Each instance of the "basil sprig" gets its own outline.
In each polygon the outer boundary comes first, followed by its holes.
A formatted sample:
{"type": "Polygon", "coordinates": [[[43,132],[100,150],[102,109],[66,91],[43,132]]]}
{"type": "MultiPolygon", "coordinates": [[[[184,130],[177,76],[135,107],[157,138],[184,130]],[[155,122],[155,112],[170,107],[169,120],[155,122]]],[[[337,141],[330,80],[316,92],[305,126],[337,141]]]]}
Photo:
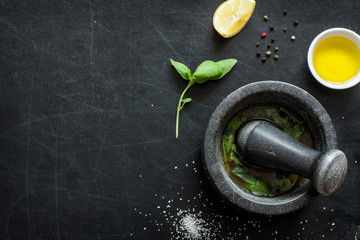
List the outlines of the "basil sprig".
{"type": "Polygon", "coordinates": [[[188,85],[182,93],[180,97],[177,109],[176,122],[176,138],[178,138],[179,126],[179,115],[185,104],[191,102],[192,98],[183,98],[187,90],[195,83],[201,84],[206,82],[210,80],[216,80],[220,79],[226,75],[233,67],[237,61],[236,59],[227,59],[220,61],[216,62],[209,60],[205,61],[199,65],[193,74],[192,74],[190,70],[187,66],[182,63],[169,59],[172,65],[182,77],[184,79],[189,81],[188,85]]]}

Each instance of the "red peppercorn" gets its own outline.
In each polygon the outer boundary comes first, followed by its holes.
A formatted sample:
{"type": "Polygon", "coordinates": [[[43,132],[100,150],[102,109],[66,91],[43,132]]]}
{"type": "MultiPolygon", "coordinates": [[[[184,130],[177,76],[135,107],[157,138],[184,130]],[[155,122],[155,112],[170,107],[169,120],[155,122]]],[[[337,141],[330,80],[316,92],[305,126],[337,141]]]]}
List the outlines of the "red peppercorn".
{"type": "Polygon", "coordinates": [[[265,32],[263,33],[262,33],[261,37],[263,37],[263,38],[267,36],[266,32],[265,32]]]}

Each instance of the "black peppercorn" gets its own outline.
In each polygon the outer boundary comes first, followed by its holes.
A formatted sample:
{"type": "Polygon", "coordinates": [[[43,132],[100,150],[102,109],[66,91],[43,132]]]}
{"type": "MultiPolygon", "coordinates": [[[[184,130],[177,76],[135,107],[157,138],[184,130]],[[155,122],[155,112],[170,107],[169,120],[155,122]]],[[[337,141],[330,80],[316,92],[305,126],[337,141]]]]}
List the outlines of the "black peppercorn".
{"type": "Polygon", "coordinates": [[[294,23],[295,26],[297,26],[299,22],[297,21],[299,20],[295,20],[294,23]]]}
{"type": "Polygon", "coordinates": [[[271,44],[269,44],[268,43],[267,48],[271,48],[271,44]]]}
{"type": "Polygon", "coordinates": [[[284,10],[283,13],[283,15],[286,15],[287,14],[287,10],[284,10]]]}
{"type": "Polygon", "coordinates": [[[264,62],[268,59],[265,57],[263,57],[261,58],[262,62],[264,62]]]}
{"type": "Polygon", "coordinates": [[[273,39],[272,37],[271,42],[274,43],[275,41],[274,37],[273,39]]]}
{"type": "Polygon", "coordinates": [[[260,57],[261,53],[262,52],[257,52],[256,55],[258,57],[260,57]]]}
{"type": "Polygon", "coordinates": [[[271,25],[270,28],[271,32],[272,31],[274,30],[274,26],[271,25]]]}
{"type": "Polygon", "coordinates": [[[256,47],[259,47],[260,45],[260,43],[258,42],[256,42],[256,47]]]}

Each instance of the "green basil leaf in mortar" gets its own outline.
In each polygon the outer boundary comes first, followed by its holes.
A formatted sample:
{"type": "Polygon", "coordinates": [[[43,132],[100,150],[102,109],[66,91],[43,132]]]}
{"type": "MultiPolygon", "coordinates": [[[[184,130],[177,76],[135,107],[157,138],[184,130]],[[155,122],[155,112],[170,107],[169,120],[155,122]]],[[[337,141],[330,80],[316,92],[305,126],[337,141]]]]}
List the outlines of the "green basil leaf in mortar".
{"type": "Polygon", "coordinates": [[[232,173],[234,173],[236,175],[241,179],[247,183],[243,184],[247,187],[246,188],[255,194],[259,195],[266,196],[270,194],[270,187],[266,180],[261,177],[257,177],[247,174],[243,169],[239,167],[235,167],[232,171],[232,173]]]}
{"type": "Polygon", "coordinates": [[[285,132],[292,137],[297,140],[299,140],[300,139],[302,135],[305,130],[305,127],[303,125],[297,124],[295,125],[284,129],[284,133],[285,132]]]}
{"type": "Polygon", "coordinates": [[[239,159],[238,157],[240,156],[237,151],[235,144],[233,144],[232,151],[230,152],[229,159],[236,164],[240,165],[241,167],[242,165],[242,164],[239,159]],[[235,150],[234,148],[235,146],[235,150]]]}
{"type": "Polygon", "coordinates": [[[255,184],[252,184],[248,186],[248,189],[255,194],[262,195],[262,196],[266,196],[270,194],[270,188],[266,180],[260,177],[260,178],[257,179],[255,184]]]}
{"type": "Polygon", "coordinates": [[[237,150],[235,143],[235,133],[236,131],[245,120],[244,116],[240,115],[238,115],[232,119],[228,125],[225,130],[225,134],[223,138],[223,145],[222,145],[224,153],[228,153],[228,158],[227,156],[226,160],[230,160],[234,163],[239,165],[242,166],[242,164],[239,159],[240,157],[241,159],[240,155],[237,150]]]}
{"type": "MultiPolygon", "coordinates": [[[[237,62],[237,60],[235,59],[226,59],[216,62],[217,65],[221,67],[222,71],[222,74],[217,79],[220,79],[221,78],[225,76],[234,66],[237,62]]],[[[216,79],[212,79],[212,80],[216,80],[216,79]]]]}
{"type": "Polygon", "coordinates": [[[192,76],[191,73],[190,69],[185,65],[182,63],[175,61],[171,59],[170,60],[171,64],[172,64],[179,74],[186,80],[190,80],[191,76],[192,76]]]}
{"type": "Polygon", "coordinates": [[[226,145],[225,144],[225,140],[226,136],[224,134],[222,144],[223,157],[225,159],[223,160],[225,163],[229,161],[229,159],[226,145]]]}
{"type": "Polygon", "coordinates": [[[298,176],[295,174],[289,174],[275,173],[275,180],[274,184],[280,189],[280,193],[285,192],[291,189],[295,184],[297,180],[298,176]]]}
{"type": "Polygon", "coordinates": [[[243,180],[247,183],[251,185],[254,184],[256,184],[257,178],[258,177],[255,177],[246,173],[241,167],[236,167],[232,170],[232,174],[233,173],[239,177],[239,178],[243,180]]]}
{"type": "Polygon", "coordinates": [[[227,126],[225,130],[225,133],[228,134],[232,134],[232,133],[234,134],[235,132],[241,125],[244,121],[244,120],[243,116],[238,115],[234,117],[227,126]]]}
{"type": "Polygon", "coordinates": [[[193,75],[192,78],[195,82],[200,84],[203,83],[204,83],[209,80],[219,78],[222,74],[222,70],[220,66],[214,62],[210,60],[206,60],[198,66],[193,75]]]}

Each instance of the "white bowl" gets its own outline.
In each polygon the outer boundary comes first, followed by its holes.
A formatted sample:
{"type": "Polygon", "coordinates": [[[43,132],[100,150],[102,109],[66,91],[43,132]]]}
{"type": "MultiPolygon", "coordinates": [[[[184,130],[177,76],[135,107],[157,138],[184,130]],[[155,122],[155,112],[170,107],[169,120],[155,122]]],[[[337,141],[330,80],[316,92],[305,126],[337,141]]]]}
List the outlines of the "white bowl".
{"type": "Polygon", "coordinates": [[[308,53],[307,59],[308,61],[308,65],[312,74],[318,82],[327,87],[334,89],[344,89],[349,88],[354,86],[360,82],[360,71],[353,77],[347,81],[343,83],[336,83],[327,81],[320,77],[314,68],[313,59],[314,50],[319,43],[326,38],[334,36],[340,36],[345,37],[355,43],[360,51],[360,36],[356,33],[350,30],[343,28],[333,28],[324,31],[319,34],[312,42],[309,48],[308,53]]]}

